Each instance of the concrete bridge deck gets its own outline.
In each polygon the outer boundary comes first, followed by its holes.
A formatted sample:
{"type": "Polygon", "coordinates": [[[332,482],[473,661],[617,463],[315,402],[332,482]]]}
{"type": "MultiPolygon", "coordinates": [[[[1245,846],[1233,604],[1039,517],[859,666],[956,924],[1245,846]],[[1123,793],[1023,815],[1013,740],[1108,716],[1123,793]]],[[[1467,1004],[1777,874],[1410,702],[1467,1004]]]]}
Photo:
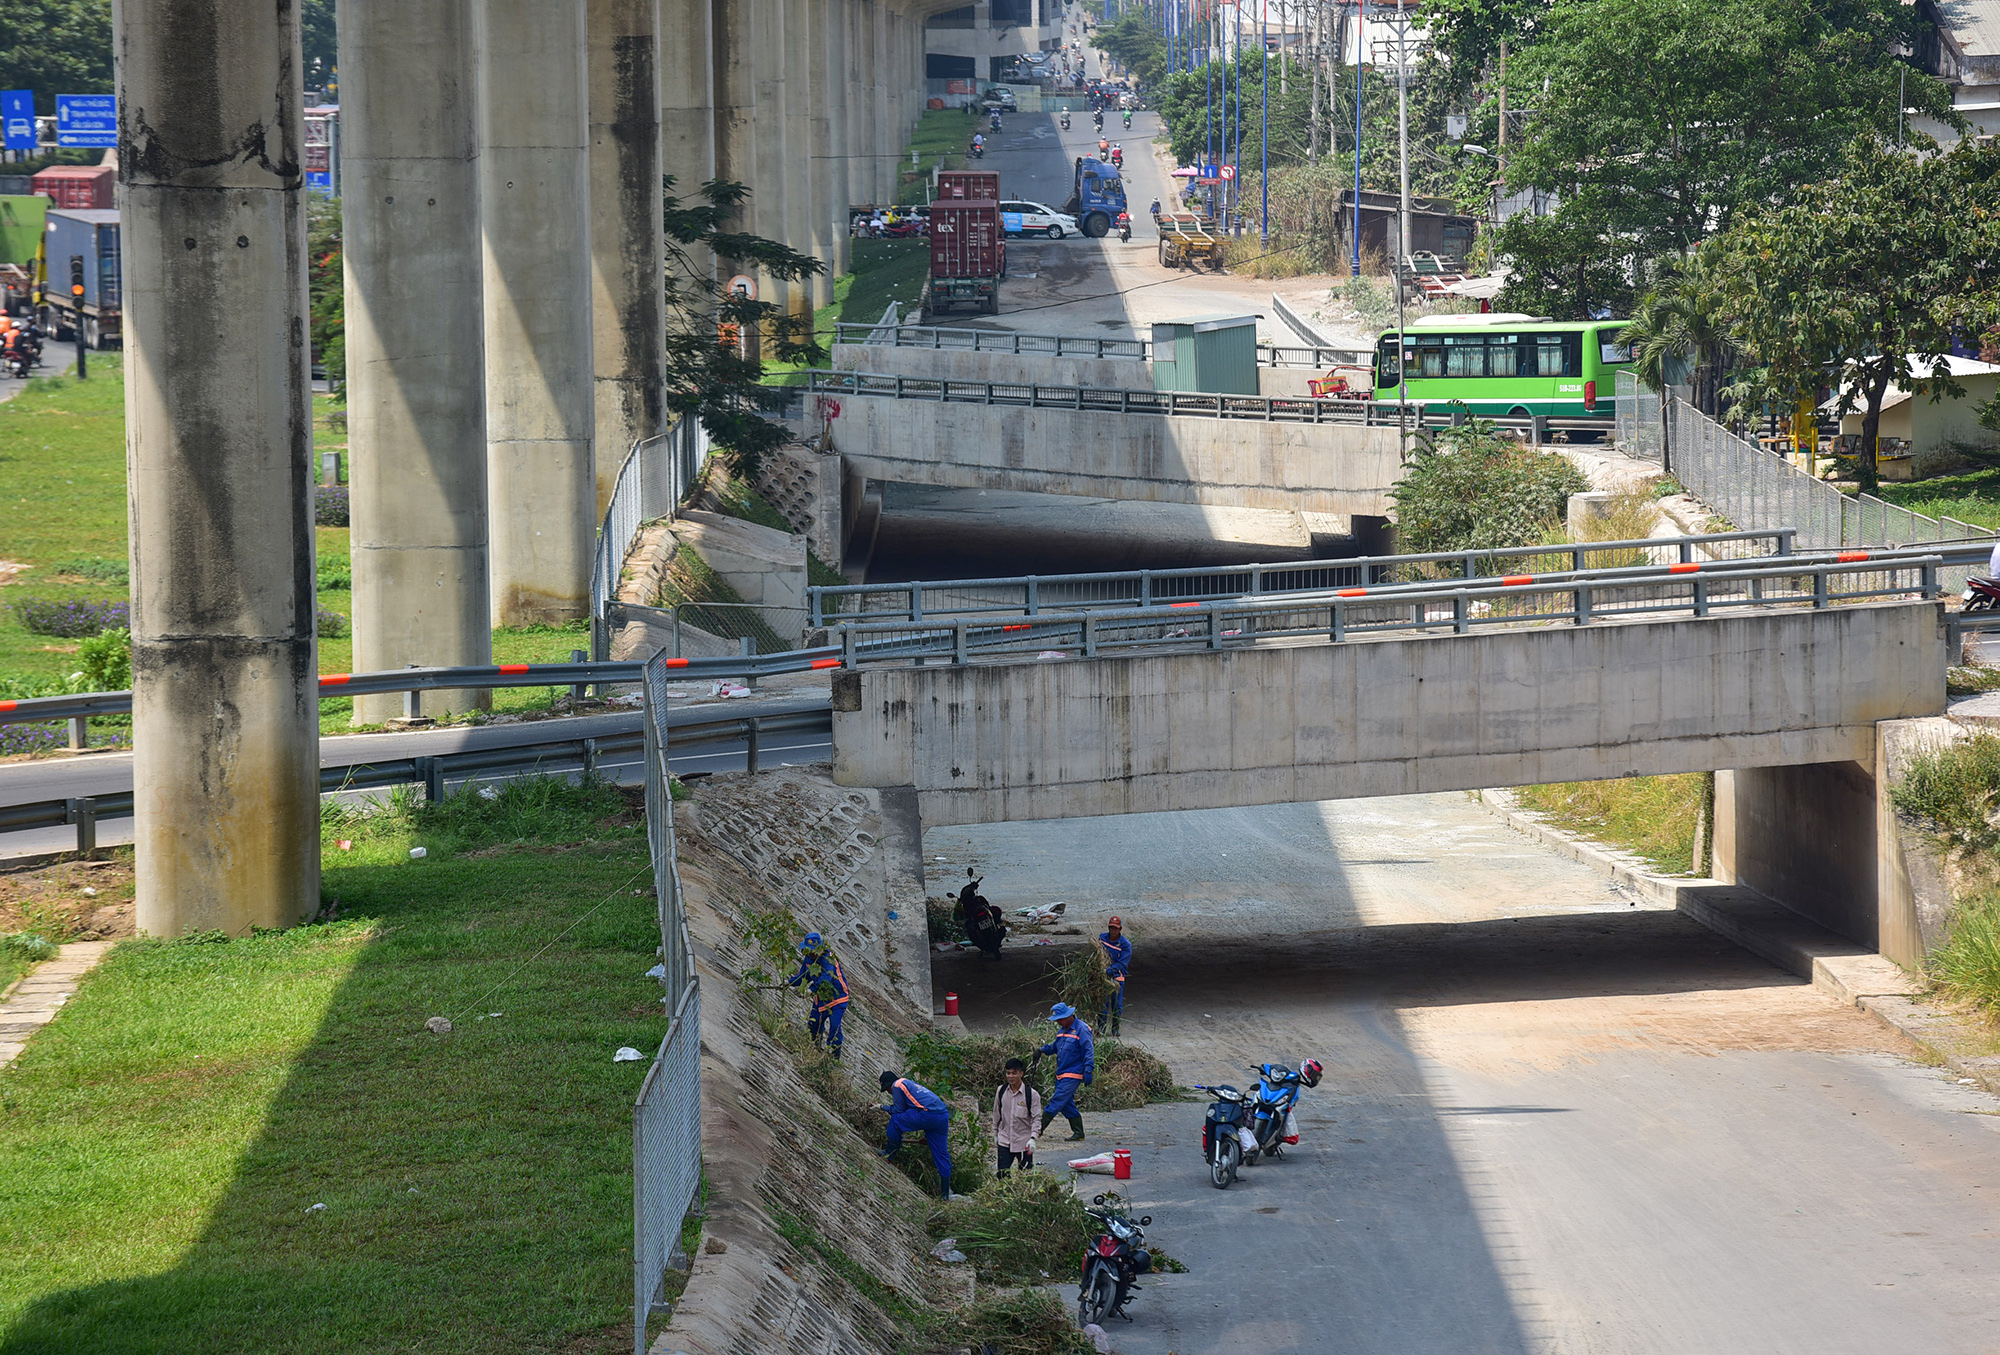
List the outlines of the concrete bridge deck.
{"type": "Polygon", "coordinates": [[[1885,602],[1816,610],[1749,608],[1726,616],[1500,630],[1461,635],[1289,643],[1126,657],[861,669],[839,672],[833,685],[835,777],[845,785],[914,787],[925,823],[940,825],[1349,798],[1705,770],[1854,761],[1872,765],[1876,722],[1941,713],[1945,704],[1946,631],[1939,602],[1885,602]]]}

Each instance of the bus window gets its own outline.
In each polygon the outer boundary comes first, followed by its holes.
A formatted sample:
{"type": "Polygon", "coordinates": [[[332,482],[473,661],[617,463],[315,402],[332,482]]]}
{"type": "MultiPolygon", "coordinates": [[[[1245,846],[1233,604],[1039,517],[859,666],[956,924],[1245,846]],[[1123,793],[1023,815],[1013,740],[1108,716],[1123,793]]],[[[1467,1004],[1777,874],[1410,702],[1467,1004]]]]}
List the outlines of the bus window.
{"type": "Polygon", "coordinates": [[[1596,335],[1598,342],[1601,363],[1607,365],[1631,363],[1632,359],[1631,343],[1614,336],[1614,331],[1598,331],[1596,335]]]}
{"type": "Polygon", "coordinates": [[[1397,386],[1402,382],[1398,360],[1398,342],[1396,336],[1383,337],[1378,347],[1375,384],[1378,389],[1397,386]]]}
{"type": "Polygon", "coordinates": [[[1573,334],[1539,334],[1534,337],[1534,375],[1542,377],[1581,377],[1581,335],[1573,334]]]}
{"type": "Polygon", "coordinates": [[[1487,375],[1486,362],[1486,335],[1448,335],[1444,338],[1444,375],[1451,377],[1483,377],[1487,375]]]}
{"type": "Polygon", "coordinates": [[[1443,377],[1446,373],[1446,352],[1439,335],[1413,336],[1403,355],[1408,378],[1412,380],[1443,377]]]}

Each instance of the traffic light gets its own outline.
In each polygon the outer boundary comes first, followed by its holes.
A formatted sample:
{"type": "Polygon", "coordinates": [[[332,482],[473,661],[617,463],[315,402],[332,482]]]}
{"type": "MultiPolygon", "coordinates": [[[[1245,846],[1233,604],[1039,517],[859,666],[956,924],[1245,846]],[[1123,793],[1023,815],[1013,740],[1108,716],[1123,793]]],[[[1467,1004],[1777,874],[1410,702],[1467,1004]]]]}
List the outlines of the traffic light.
{"type": "Polygon", "coordinates": [[[80,307],[85,293],[84,276],[84,258],[79,255],[70,256],[71,294],[76,304],[80,307]]]}

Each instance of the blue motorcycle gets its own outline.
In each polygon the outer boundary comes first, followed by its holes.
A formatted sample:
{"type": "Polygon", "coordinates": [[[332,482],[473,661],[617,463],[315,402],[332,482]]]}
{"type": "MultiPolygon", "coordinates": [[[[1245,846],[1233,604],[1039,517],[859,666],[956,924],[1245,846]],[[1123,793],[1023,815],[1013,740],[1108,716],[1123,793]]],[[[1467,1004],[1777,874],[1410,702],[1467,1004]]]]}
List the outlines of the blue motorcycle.
{"type": "Polygon", "coordinates": [[[1317,1060],[1307,1059],[1297,1071],[1283,1064],[1267,1063],[1253,1070],[1260,1078],[1254,1097],[1250,1099],[1247,1125],[1257,1145],[1244,1152],[1244,1165],[1254,1165],[1259,1156],[1274,1158],[1282,1156],[1284,1147],[1299,1142],[1292,1113],[1300,1098],[1302,1087],[1317,1087],[1324,1068],[1317,1060]]]}

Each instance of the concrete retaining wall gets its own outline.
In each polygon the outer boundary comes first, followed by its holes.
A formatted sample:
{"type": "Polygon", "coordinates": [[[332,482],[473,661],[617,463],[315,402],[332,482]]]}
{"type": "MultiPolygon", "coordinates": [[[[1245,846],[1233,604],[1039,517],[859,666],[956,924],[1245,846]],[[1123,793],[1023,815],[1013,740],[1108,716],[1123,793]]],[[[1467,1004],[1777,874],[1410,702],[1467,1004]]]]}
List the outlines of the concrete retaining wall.
{"type": "Polygon", "coordinates": [[[1097,358],[875,345],[844,344],[833,347],[832,365],[836,370],[936,379],[1122,389],[1154,389],[1151,362],[1134,358],[1097,358]]]}
{"type": "Polygon", "coordinates": [[[1885,604],[1820,611],[1776,610],[1708,619],[1550,628],[1109,659],[862,670],[838,674],[834,687],[835,778],[843,785],[914,786],[926,824],[955,824],[1372,796],[1701,770],[1873,759],[1876,721],[1940,713],[1945,706],[1943,617],[1937,604],[1885,604]]]}
{"type": "Polygon", "coordinates": [[[1381,516],[1391,512],[1388,491],[1400,472],[1399,438],[1395,430],[1344,425],[1306,425],[923,402],[879,397],[845,397],[830,429],[849,474],[905,483],[1194,504],[1381,516]]]}

